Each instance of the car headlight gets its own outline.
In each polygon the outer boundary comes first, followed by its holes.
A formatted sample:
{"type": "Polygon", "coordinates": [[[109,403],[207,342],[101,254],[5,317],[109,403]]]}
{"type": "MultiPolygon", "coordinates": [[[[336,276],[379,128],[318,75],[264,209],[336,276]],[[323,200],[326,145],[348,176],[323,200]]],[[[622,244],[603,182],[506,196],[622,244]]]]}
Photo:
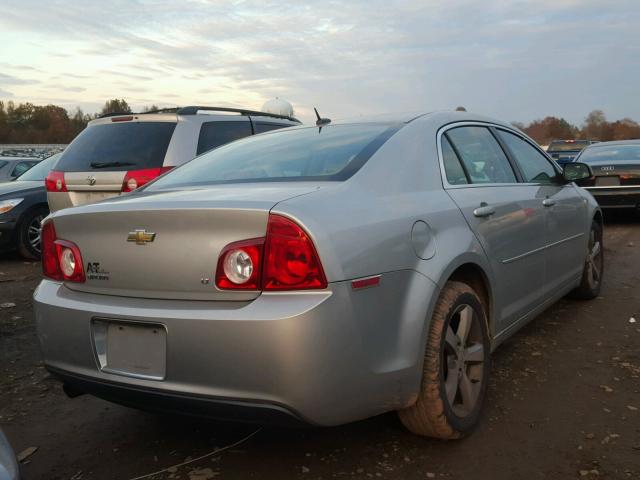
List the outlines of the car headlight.
{"type": "Polygon", "coordinates": [[[0,200],[0,214],[6,213],[10,211],[24,200],[23,198],[17,198],[13,199],[5,200],[0,200]]]}

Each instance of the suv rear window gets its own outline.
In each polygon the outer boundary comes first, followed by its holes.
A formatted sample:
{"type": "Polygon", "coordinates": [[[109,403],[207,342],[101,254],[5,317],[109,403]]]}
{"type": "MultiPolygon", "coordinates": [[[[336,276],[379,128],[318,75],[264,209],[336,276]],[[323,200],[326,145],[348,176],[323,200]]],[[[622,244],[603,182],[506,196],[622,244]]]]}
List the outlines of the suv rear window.
{"type": "Polygon", "coordinates": [[[401,125],[379,124],[349,124],[345,125],[331,125],[320,128],[314,127],[286,129],[263,136],[255,136],[223,146],[201,156],[169,173],[148,187],[149,191],[194,185],[251,182],[302,181],[318,180],[331,181],[347,179],[360,169],[373,154],[399,129],[401,125]]]}
{"type": "Polygon", "coordinates": [[[104,171],[123,171],[128,170],[161,167],[176,124],[175,122],[126,122],[118,123],[93,125],[85,129],[65,150],[55,169],[66,172],[99,170],[104,171]]]}

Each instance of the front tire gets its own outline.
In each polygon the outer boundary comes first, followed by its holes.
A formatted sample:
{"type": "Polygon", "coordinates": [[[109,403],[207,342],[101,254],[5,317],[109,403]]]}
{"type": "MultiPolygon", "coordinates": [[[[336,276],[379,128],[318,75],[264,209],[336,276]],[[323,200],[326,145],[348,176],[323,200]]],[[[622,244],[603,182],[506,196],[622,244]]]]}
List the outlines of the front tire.
{"type": "Polygon", "coordinates": [[[48,207],[38,207],[26,213],[21,221],[18,232],[18,238],[17,249],[21,256],[27,259],[39,260],[41,252],[40,230],[41,222],[49,213],[48,207]]]}
{"type": "Polygon", "coordinates": [[[487,388],[490,369],[490,344],[485,310],[479,297],[473,289],[465,283],[449,281],[442,290],[434,311],[427,339],[421,388],[415,404],[398,412],[401,422],[415,434],[445,439],[456,439],[468,434],[478,422],[487,388]]]}

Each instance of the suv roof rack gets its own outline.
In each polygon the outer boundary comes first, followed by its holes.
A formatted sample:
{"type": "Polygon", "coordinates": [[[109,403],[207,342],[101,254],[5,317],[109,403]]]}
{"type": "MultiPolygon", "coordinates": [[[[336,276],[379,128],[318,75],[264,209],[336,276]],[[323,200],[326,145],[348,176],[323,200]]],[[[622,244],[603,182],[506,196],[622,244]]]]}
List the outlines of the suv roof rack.
{"type": "Polygon", "coordinates": [[[175,113],[179,115],[194,115],[201,111],[225,112],[236,113],[243,115],[265,116],[275,118],[288,120],[301,123],[298,119],[294,117],[265,112],[242,109],[222,107],[198,106],[187,106],[185,107],[172,107],[153,110],[145,112],[112,112],[101,115],[97,118],[106,118],[115,116],[132,115],[141,115],[168,112],[175,113]]]}
{"type": "Polygon", "coordinates": [[[265,112],[242,109],[222,107],[198,106],[188,106],[177,109],[177,115],[192,115],[197,114],[198,111],[206,111],[240,113],[238,114],[245,115],[266,116],[275,118],[284,119],[300,123],[298,119],[294,117],[265,112]]]}

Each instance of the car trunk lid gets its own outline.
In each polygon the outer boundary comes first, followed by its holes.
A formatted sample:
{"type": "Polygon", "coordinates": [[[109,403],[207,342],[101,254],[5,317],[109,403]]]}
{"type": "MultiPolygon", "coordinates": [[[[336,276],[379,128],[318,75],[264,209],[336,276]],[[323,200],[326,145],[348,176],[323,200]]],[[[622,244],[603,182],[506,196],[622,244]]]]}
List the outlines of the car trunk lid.
{"type": "Polygon", "coordinates": [[[318,185],[298,184],[264,186],[228,185],[202,189],[124,196],[114,200],[58,212],[53,219],[58,238],[72,241],[80,248],[87,281],[83,283],[67,283],[68,288],[87,292],[132,297],[203,300],[250,300],[258,296],[259,292],[222,291],[215,288],[215,270],[220,252],[228,244],[240,240],[264,237],[270,209],[278,202],[318,190],[318,185]]]}

